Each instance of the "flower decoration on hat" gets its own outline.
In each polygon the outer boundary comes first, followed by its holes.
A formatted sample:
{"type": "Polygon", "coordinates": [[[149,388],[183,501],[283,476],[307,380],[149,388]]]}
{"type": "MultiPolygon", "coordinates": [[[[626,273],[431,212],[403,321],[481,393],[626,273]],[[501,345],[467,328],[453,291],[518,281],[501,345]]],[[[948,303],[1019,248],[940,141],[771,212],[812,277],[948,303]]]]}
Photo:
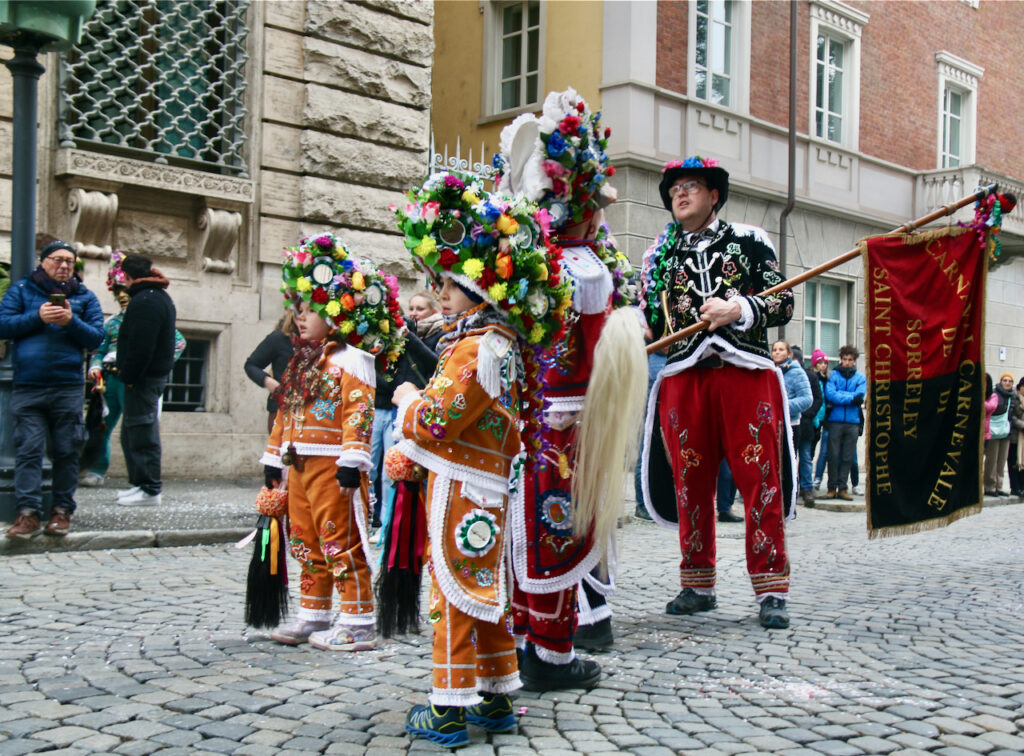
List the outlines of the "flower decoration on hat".
{"type": "Polygon", "coordinates": [[[719,195],[715,210],[719,210],[725,203],[728,197],[729,181],[728,171],[721,167],[718,160],[695,155],[680,161],[671,161],[666,163],[662,170],[663,176],[659,185],[659,191],[666,209],[672,212],[672,200],[669,193],[671,188],[679,178],[687,175],[698,176],[702,178],[710,189],[717,190],[719,195]]]}
{"type": "Polygon", "coordinates": [[[614,201],[616,191],[605,183],[615,172],[606,153],[610,128],[601,128],[601,112],[592,112],[584,99],[572,87],[562,92],[550,92],[546,98],[539,118],[531,114],[522,114],[503,130],[500,141],[500,152],[494,156],[493,165],[497,173],[496,190],[511,194],[522,193],[548,211],[553,229],[588,220],[599,209],[614,201]]]}
{"type": "Polygon", "coordinates": [[[419,189],[409,192],[406,207],[396,209],[397,222],[415,265],[436,280],[447,277],[481,297],[507,318],[509,325],[530,345],[548,345],[562,333],[566,313],[572,302],[571,283],[562,275],[559,249],[547,247],[544,225],[546,214],[522,196],[510,199],[488,194],[478,181],[467,182],[453,174],[439,173],[428,177],[419,189]]]}
{"type": "Polygon", "coordinates": [[[126,278],[121,266],[123,260],[125,255],[118,250],[115,250],[111,252],[106,284],[109,291],[113,291],[115,287],[127,288],[126,278]]]}
{"type": "Polygon", "coordinates": [[[282,273],[286,306],[306,302],[311,310],[325,319],[331,328],[335,338],[376,356],[378,367],[382,369],[399,358],[405,343],[405,326],[398,300],[399,289],[397,279],[380,271],[368,260],[355,258],[340,240],[329,231],[301,239],[298,246],[286,249],[282,273]]]}

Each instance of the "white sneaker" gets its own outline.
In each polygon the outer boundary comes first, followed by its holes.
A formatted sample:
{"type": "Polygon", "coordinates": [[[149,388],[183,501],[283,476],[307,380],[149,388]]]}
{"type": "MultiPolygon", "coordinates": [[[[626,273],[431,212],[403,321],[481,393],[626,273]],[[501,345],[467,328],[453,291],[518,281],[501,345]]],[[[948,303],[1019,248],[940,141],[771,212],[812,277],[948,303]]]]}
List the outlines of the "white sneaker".
{"type": "Polygon", "coordinates": [[[118,504],[125,506],[152,506],[161,504],[161,493],[151,494],[147,494],[144,490],[140,489],[132,495],[118,499],[118,504]]]}
{"type": "Polygon", "coordinates": [[[121,499],[133,496],[138,493],[142,489],[138,486],[134,486],[128,489],[122,490],[118,492],[117,497],[118,501],[122,500],[121,499]]]}
{"type": "Polygon", "coordinates": [[[79,481],[79,485],[87,487],[98,487],[103,485],[105,478],[105,476],[95,472],[89,471],[82,476],[79,481]]]}
{"type": "Polygon", "coordinates": [[[313,632],[309,635],[308,642],[313,647],[327,651],[354,651],[369,650],[376,647],[376,633],[374,625],[347,625],[343,623],[337,623],[331,629],[313,632]]]}
{"type": "Polygon", "coordinates": [[[854,495],[863,496],[864,494],[864,490],[863,486],[858,485],[858,486],[853,487],[852,492],[854,495]]]}

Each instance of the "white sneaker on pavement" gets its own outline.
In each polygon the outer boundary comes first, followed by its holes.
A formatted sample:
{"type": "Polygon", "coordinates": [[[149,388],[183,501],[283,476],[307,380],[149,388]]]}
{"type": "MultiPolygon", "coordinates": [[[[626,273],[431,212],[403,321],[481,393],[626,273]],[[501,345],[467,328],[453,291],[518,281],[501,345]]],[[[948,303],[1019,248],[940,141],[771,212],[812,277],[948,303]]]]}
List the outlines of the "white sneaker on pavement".
{"type": "Polygon", "coordinates": [[[132,496],[142,490],[139,486],[134,486],[130,488],[122,490],[118,492],[117,497],[118,501],[124,498],[132,496]]]}
{"type": "Polygon", "coordinates": [[[103,485],[105,478],[105,476],[95,472],[89,471],[84,474],[78,484],[87,487],[98,487],[103,485]]]}
{"type": "Polygon", "coordinates": [[[311,633],[307,641],[310,645],[321,650],[330,651],[354,651],[369,650],[376,647],[376,631],[374,625],[348,625],[344,623],[338,623],[329,629],[311,633]]]}
{"type": "Polygon", "coordinates": [[[853,487],[852,492],[854,495],[863,496],[864,494],[864,490],[863,486],[858,485],[858,486],[853,487]]]}
{"type": "Polygon", "coordinates": [[[140,489],[132,495],[117,499],[119,504],[125,506],[152,506],[161,504],[161,493],[151,494],[147,494],[144,490],[140,489]]]}

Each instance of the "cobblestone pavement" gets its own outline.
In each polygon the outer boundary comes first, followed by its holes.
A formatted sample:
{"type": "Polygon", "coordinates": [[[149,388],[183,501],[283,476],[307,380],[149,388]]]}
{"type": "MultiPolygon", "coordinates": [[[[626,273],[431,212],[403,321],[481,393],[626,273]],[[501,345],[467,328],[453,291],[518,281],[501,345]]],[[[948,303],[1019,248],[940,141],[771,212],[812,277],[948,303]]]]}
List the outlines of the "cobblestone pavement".
{"type": "MultiPolygon", "coordinates": [[[[939,531],[868,542],[863,515],[803,510],[788,531],[793,572],[792,629],[767,632],[759,627],[743,560],[742,525],[719,526],[719,610],[693,617],[667,617],[663,604],[677,592],[678,543],[671,532],[635,520],[621,530],[619,592],[614,598],[616,649],[599,657],[607,674],[595,690],[518,695],[519,733],[488,737],[471,726],[472,743],[462,754],[562,753],[727,754],[750,752],[842,756],[860,754],[1003,754],[1024,752],[1024,575],[1021,566],[1024,506],[992,508],[939,531]]],[[[424,701],[429,682],[429,641],[426,633],[353,655],[277,646],[261,632],[245,632],[241,622],[242,579],[250,553],[226,546],[7,555],[0,592],[0,755],[30,752],[203,753],[392,753],[441,749],[406,737],[402,723],[411,704],[424,701]]]]}

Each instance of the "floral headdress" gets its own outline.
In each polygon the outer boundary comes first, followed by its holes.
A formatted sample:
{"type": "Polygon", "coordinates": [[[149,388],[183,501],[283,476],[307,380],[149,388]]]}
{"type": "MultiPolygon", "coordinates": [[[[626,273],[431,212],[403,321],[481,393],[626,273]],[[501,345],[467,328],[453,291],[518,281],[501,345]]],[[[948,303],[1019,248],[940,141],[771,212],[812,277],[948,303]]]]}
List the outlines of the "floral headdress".
{"type": "Polygon", "coordinates": [[[495,189],[511,194],[522,193],[550,212],[552,228],[557,228],[587,220],[599,209],[615,200],[615,190],[604,182],[616,172],[605,152],[610,129],[600,127],[601,112],[592,112],[584,99],[572,87],[562,92],[552,92],[546,97],[540,118],[524,113],[501,132],[500,151],[494,156],[493,165],[498,172],[495,189]]]}
{"type": "Polygon", "coordinates": [[[113,291],[115,286],[127,288],[126,278],[121,266],[123,260],[125,255],[118,250],[111,251],[106,284],[109,291],[113,291]]]}
{"type": "Polygon", "coordinates": [[[338,339],[376,356],[379,369],[398,360],[404,346],[404,323],[399,306],[397,278],[383,274],[368,260],[354,258],[342,242],[329,231],[299,240],[299,246],[286,249],[282,271],[283,283],[281,288],[287,305],[295,305],[304,300],[313,312],[325,318],[338,339]]]}
{"type": "Polygon", "coordinates": [[[417,267],[436,279],[447,277],[481,297],[507,318],[509,324],[529,345],[547,345],[562,335],[565,314],[572,302],[571,284],[561,274],[559,250],[547,248],[549,215],[522,197],[509,199],[487,194],[477,180],[469,184],[453,174],[439,173],[428,177],[419,189],[409,192],[406,207],[396,209],[397,223],[406,236],[406,244],[417,267]]]}

